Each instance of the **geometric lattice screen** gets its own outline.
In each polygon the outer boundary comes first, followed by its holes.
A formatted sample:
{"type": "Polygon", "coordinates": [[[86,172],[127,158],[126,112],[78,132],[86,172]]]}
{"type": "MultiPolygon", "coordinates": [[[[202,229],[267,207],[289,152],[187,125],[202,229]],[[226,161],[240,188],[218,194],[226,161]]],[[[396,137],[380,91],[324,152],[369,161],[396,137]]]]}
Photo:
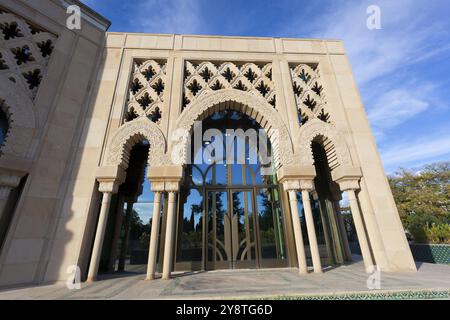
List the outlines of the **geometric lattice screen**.
{"type": "Polygon", "coordinates": [[[272,63],[246,63],[228,62],[206,61],[198,62],[186,61],[185,66],[183,104],[183,109],[189,106],[197,97],[214,91],[228,88],[232,88],[249,92],[262,97],[274,107],[276,102],[275,89],[272,79],[272,63]]]}
{"type": "Polygon", "coordinates": [[[165,98],[166,76],[166,60],[143,60],[135,59],[130,84],[128,92],[129,92],[125,121],[131,121],[136,118],[142,116],[147,116],[152,122],[159,123],[162,115],[163,103],[165,98]]]}
{"type": "Polygon", "coordinates": [[[57,37],[50,33],[5,10],[0,8],[0,74],[5,75],[13,82],[23,87],[25,91],[29,93],[30,97],[34,98],[41,82],[46,72],[46,67],[52,54],[57,37]]]}
{"type": "Polygon", "coordinates": [[[314,68],[306,64],[298,64],[290,66],[293,85],[293,89],[296,101],[298,115],[300,123],[304,124],[311,119],[316,118],[325,122],[330,122],[330,116],[327,110],[327,106],[326,97],[317,67],[314,68]]]}

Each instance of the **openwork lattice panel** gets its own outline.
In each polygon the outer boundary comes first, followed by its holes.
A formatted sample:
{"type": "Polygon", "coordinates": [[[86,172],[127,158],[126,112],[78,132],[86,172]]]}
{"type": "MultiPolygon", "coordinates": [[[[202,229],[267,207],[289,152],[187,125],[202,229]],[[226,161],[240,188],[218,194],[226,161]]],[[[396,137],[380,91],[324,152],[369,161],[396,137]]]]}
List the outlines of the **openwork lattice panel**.
{"type": "Polygon", "coordinates": [[[325,122],[330,123],[330,115],[327,110],[327,103],[325,94],[318,70],[317,66],[313,67],[306,64],[300,64],[296,65],[291,65],[290,67],[293,84],[293,89],[296,100],[297,109],[300,123],[303,125],[308,122],[308,120],[316,118],[325,122]]]}
{"type": "Polygon", "coordinates": [[[272,63],[261,64],[249,63],[217,62],[204,61],[198,63],[190,61],[186,61],[185,66],[184,91],[183,100],[183,109],[187,107],[199,97],[213,91],[230,88],[246,91],[262,97],[275,107],[276,100],[275,89],[272,79],[272,63]]]}
{"type": "Polygon", "coordinates": [[[29,93],[30,97],[34,98],[42,80],[45,75],[48,62],[53,52],[56,36],[3,9],[0,8],[0,74],[5,75],[13,82],[22,86],[25,91],[29,93]]]}
{"type": "Polygon", "coordinates": [[[166,76],[166,61],[149,59],[151,60],[135,60],[134,63],[132,76],[129,89],[129,97],[127,105],[127,112],[125,120],[127,122],[139,117],[145,116],[155,123],[159,123],[162,115],[163,103],[165,98],[166,76]]]}

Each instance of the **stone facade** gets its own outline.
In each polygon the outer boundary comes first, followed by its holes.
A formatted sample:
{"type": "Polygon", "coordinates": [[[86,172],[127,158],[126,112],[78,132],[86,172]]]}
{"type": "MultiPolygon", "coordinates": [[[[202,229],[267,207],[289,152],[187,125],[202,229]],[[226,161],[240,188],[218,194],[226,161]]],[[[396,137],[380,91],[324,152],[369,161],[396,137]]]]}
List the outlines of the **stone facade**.
{"type": "MultiPolygon", "coordinates": [[[[349,197],[363,255],[367,266],[375,264],[385,271],[415,271],[415,266],[376,147],[342,42],[331,40],[139,34],[106,32],[110,22],[82,5],[82,30],[66,29],[66,6],[79,1],[38,0],[34,1],[1,0],[0,63],[0,95],[1,107],[10,124],[5,142],[1,149],[0,166],[0,209],[11,212],[0,254],[0,286],[66,281],[68,266],[79,265],[84,279],[89,273],[91,281],[96,277],[95,252],[101,250],[102,221],[109,210],[109,198],[125,180],[131,148],[143,138],[149,141],[148,174],[155,192],[169,193],[169,204],[165,246],[171,251],[171,212],[186,161],[187,134],[174,138],[174,131],[190,132],[195,121],[202,120],[217,110],[232,109],[241,111],[256,120],[268,133],[274,152],[278,177],[291,201],[293,189],[308,194],[315,172],[311,143],[318,140],[324,147],[333,179],[349,197]],[[4,30],[15,24],[22,36],[6,39],[4,30]],[[10,191],[19,185],[23,181],[16,203],[10,206],[10,191]],[[28,60],[18,64],[16,51],[26,46],[28,60]]],[[[293,218],[297,260],[294,265],[301,267],[301,247],[293,218]]],[[[170,255],[164,257],[163,277],[170,277],[170,255]]],[[[317,264],[313,253],[314,269],[320,271],[317,264]]]]}

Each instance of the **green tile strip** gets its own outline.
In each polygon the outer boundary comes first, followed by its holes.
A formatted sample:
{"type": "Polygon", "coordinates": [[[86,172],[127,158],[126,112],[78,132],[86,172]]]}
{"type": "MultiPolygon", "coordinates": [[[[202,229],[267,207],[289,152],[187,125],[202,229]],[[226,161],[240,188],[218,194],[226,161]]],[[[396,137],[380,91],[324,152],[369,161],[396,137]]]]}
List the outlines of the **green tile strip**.
{"type": "Polygon", "coordinates": [[[418,299],[422,300],[435,299],[450,299],[450,290],[420,290],[416,291],[401,291],[379,292],[344,293],[311,295],[290,295],[261,298],[264,300],[268,299],[269,300],[414,300],[418,299]]]}
{"type": "Polygon", "coordinates": [[[410,247],[415,260],[425,262],[431,263],[446,264],[450,264],[450,245],[440,244],[410,244],[410,247]]]}

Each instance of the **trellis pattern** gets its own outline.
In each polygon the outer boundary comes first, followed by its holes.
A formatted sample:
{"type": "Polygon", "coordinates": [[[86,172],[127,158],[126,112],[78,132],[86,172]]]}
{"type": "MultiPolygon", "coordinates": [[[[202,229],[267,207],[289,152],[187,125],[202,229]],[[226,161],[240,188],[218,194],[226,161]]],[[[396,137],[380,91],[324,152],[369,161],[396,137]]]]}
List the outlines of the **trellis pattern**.
{"type": "Polygon", "coordinates": [[[293,85],[293,89],[296,101],[299,121],[301,125],[303,125],[312,119],[316,118],[327,123],[331,123],[330,115],[327,110],[327,103],[322,82],[317,67],[314,68],[306,64],[297,64],[290,67],[293,85]]]}
{"type": "Polygon", "coordinates": [[[0,8],[0,74],[6,76],[11,81],[21,86],[25,92],[28,92],[30,97],[34,99],[38,90],[42,80],[45,75],[48,62],[53,52],[56,36],[3,9],[0,8]]]}
{"type": "Polygon", "coordinates": [[[183,109],[187,107],[191,104],[199,97],[214,91],[230,88],[249,92],[262,97],[275,108],[276,102],[275,88],[272,79],[272,63],[266,63],[262,64],[248,63],[241,64],[230,62],[217,62],[205,61],[198,63],[191,61],[186,61],[185,66],[183,104],[183,109]]]}
{"type": "Polygon", "coordinates": [[[139,60],[135,60],[134,63],[133,72],[129,88],[129,97],[127,105],[127,113],[125,118],[125,122],[131,121],[136,118],[143,116],[147,117],[153,122],[159,124],[162,116],[163,104],[165,98],[166,76],[166,61],[159,61],[150,59],[145,61],[139,60]]]}

